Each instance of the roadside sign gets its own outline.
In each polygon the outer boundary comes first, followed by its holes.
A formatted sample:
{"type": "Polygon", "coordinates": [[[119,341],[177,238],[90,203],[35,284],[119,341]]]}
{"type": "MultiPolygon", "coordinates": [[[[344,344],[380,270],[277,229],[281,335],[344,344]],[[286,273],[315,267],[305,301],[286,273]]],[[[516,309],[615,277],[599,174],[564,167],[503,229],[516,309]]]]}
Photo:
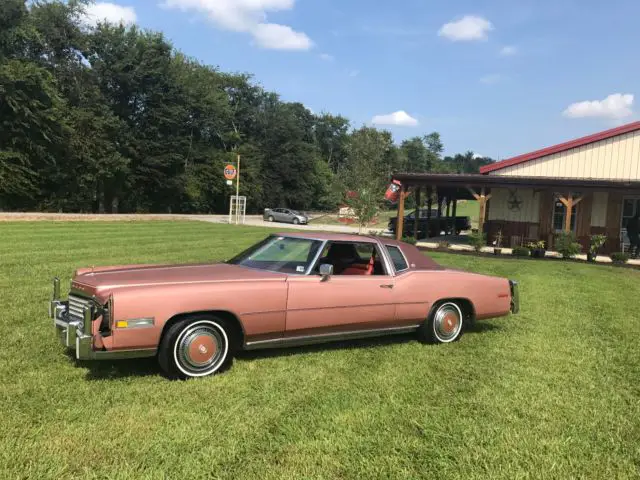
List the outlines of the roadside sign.
{"type": "Polygon", "coordinates": [[[232,180],[228,180],[226,181],[227,185],[232,186],[233,184],[232,180]]]}
{"type": "Polygon", "coordinates": [[[236,178],[237,172],[236,168],[234,165],[228,164],[224,169],[224,177],[228,180],[232,180],[236,178]]]}

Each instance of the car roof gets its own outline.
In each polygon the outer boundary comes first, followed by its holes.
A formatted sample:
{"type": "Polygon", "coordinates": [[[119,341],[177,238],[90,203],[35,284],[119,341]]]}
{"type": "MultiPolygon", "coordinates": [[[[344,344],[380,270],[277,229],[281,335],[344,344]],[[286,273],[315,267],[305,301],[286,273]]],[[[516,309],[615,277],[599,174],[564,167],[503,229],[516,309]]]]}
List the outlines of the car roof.
{"type": "Polygon", "coordinates": [[[313,239],[318,240],[341,241],[357,242],[376,243],[378,242],[377,238],[373,237],[354,234],[338,233],[333,233],[317,231],[318,232],[282,232],[275,234],[279,236],[313,239]]]}

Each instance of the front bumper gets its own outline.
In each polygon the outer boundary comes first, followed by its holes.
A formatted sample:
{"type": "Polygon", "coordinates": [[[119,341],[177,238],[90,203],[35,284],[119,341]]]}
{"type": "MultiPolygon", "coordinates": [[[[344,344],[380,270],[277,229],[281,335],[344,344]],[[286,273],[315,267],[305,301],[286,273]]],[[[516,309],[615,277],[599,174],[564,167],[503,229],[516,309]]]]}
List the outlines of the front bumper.
{"type": "Polygon", "coordinates": [[[509,280],[511,296],[511,304],[510,309],[513,314],[517,314],[520,309],[520,301],[519,286],[518,282],[513,280],[509,280]]]}
{"type": "Polygon", "coordinates": [[[68,302],[60,299],[60,280],[56,277],[53,281],[53,296],[49,306],[49,316],[52,320],[56,333],[62,344],[67,348],[75,351],[75,357],[79,360],[105,360],[149,357],[155,355],[156,349],[134,350],[116,350],[94,349],[94,337],[92,333],[93,323],[95,319],[96,307],[84,306],[82,321],[70,316],[68,302]]]}

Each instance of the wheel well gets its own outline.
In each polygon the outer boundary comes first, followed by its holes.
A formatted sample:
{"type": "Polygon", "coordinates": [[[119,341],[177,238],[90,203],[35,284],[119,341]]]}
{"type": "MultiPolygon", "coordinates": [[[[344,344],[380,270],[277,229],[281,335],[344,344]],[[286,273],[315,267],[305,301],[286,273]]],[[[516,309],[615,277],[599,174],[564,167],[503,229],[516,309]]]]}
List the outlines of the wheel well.
{"type": "Polygon", "coordinates": [[[198,315],[211,315],[225,320],[233,330],[231,333],[235,348],[241,348],[244,343],[244,330],[241,323],[234,313],[227,311],[210,310],[212,311],[197,311],[185,313],[182,313],[175,315],[165,322],[160,339],[160,344],[164,336],[171,326],[183,319],[198,315]]]}
{"type": "Polygon", "coordinates": [[[438,306],[442,305],[443,303],[454,302],[459,306],[462,312],[463,316],[463,322],[467,325],[472,325],[475,321],[476,314],[473,304],[469,299],[465,298],[444,298],[446,299],[441,299],[434,303],[430,315],[436,310],[438,306]]]}

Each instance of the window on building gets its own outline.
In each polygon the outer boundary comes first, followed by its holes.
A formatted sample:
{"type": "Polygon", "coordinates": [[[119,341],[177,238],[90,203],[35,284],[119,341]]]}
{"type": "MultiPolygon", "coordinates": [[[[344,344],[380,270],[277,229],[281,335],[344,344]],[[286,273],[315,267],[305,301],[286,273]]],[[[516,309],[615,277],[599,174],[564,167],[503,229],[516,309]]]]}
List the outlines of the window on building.
{"type": "MultiPolygon", "coordinates": [[[[559,232],[564,231],[565,227],[567,211],[566,207],[559,199],[557,195],[555,198],[553,214],[553,227],[555,231],[559,232]]],[[[579,205],[575,205],[572,209],[570,224],[571,231],[575,232],[576,226],[576,215],[579,205]]],[[[573,194],[574,198],[579,196],[579,194],[573,194]]]]}
{"type": "Polygon", "coordinates": [[[633,217],[637,213],[635,212],[640,212],[640,198],[625,198],[623,203],[622,224],[622,228],[626,230],[626,225],[629,219],[633,217]]]}

